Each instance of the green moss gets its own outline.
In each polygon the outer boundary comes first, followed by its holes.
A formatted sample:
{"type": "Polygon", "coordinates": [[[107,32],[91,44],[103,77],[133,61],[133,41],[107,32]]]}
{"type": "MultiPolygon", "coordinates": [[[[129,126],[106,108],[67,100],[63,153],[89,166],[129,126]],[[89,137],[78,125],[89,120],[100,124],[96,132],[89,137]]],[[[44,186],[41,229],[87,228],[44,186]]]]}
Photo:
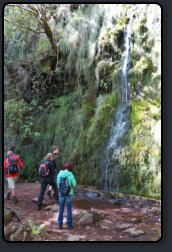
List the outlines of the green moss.
{"type": "Polygon", "coordinates": [[[51,69],[50,64],[51,63],[44,63],[44,65],[42,67],[41,71],[46,73],[49,74],[51,69]]]}
{"type": "Polygon", "coordinates": [[[145,115],[147,106],[147,102],[144,100],[138,100],[134,99],[132,102],[131,111],[131,119],[133,127],[137,126],[140,123],[145,119],[145,115]]]}
{"type": "Polygon", "coordinates": [[[92,118],[91,123],[92,125],[89,131],[88,136],[88,143],[90,147],[95,148],[100,145],[103,141],[103,140],[107,139],[107,138],[109,134],[109,128],[110,130],[112,116],[114,115],[115,111],[116,108],[110,105],[110,104],[106,104],[102,106],[101,110],[98,115],[98,116],[92,118]]]}
{"type": "Polygon", "coordinates": [[[132,100],[131,118],[132,126],[130,134],[130,144],[123,150],[121,166],[119,171],[121,190],[124,192],[134,193],[138,195],[157,197],[159,197],[161,192],[160,181],[161,162],[160,147],[155,141],[151,131],[151,126],[159,120],[160,111],[158,107],[159,105],[159,99],[155,100],[150,103],[144,99],[136,100],[138,99],[132,100]]]}

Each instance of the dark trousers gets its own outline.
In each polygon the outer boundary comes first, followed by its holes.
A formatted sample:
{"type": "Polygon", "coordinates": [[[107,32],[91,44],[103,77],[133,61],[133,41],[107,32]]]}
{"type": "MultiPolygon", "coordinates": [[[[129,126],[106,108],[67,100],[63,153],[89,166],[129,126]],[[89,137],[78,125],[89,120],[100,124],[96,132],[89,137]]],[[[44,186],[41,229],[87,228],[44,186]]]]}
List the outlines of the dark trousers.
{"type": "Polygon", "coordinates": [[[55,200],[58,200],[58,195],[57,186],[54,180],[53,176],[51,176],[47,178],[41,178],[41,188],[40,193],[38,197],[37,206],[41,206],[41,204],[43,200],[46,189],[48,184],[51,185],[54,191],[54,196],[55,200]]]}

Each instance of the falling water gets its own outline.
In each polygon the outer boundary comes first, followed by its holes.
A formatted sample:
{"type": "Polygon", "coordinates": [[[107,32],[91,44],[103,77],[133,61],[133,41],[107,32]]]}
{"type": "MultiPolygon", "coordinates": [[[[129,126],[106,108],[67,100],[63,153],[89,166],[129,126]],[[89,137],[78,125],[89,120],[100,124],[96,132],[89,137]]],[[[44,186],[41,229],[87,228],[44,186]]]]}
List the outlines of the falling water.
{"type": "Polygon", "coordinates": [[[115,188],[117,193],[119,190],[119,184],[118,171],[120,164],[120,159],[122,151],[124,140],[127,133],[129,129],[130,119],[129,121],[130,116],[129,89],[129,73],[131,58],[131,43],[132,27],[133,15],[129,20],[127,25],[125,34],[124,39],[124,51],[122,55],[122,59],[118,76],[119,78],[119,99],[120,103],[118,107],[115,115],[114,122],[110,138],[108,144],[105,159],[105,191],[111,191],[111,188],[115,188]]]}

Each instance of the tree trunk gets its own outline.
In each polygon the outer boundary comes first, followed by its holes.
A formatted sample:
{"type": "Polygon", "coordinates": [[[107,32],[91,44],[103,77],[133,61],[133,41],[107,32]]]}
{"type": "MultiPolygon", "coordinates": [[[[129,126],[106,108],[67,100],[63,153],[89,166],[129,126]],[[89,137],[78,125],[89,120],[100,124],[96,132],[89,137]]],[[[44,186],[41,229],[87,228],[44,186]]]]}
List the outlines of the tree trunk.
{"type": "Polygon", "coordinates": [[[53,52],[54,56],[57,56],[57,46],[53,38],[53,35],[51,30],[47,22],[44,21],[43,24],[44,30],[48,38],[53,52]]]}

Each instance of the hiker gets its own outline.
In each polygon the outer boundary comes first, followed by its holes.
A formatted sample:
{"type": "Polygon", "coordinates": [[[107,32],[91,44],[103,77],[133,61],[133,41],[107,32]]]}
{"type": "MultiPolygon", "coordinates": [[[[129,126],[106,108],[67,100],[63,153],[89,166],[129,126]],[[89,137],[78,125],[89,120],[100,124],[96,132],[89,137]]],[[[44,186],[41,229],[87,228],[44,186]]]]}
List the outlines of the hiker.
{"type": "MultiPolygon", "coordinates": [[[[53,175],[55,183],[56,183],[57,179],[58,167],[58,159],[57,155],[59,152],[59,147],[57,146],[53,146],[53,160],[54,164],[53,175]]],[[[48,188],[47,194],[50,198],[51,196],[52,186],[50,185],[48,188]]]]}
{"type": "Polygon", "coordinates": [[[65,202],[67,202],[67,221],[68,229],[72,229],[73,228],[72,223],[72,204],[73,192],[73,188],[71,188],[76,186],[76,181],[74,176],[72,172],[72,166],[68,161],[64,166],[64,170],[61,170],[58,175],[57,177],[58,193],[59,191],[60,205],[59,214],[57,222],[58,229],[61,229],[63,225],[63,214],[64,210],[65,202]],[[65,178],[66,180],[66,181],[64,180],[65,178]],[[67,186],[67,183],[69,185],[67,186]]]}
{"type": "Polygon", "coordinates": [[[6,195],[5,198],[9,200],[10,199],[10,195],[12,195],[14,204],[16,204],[18,201],[16,195],[16,189],[15,184],[19,175],[19,170],[23,168],[23,164],[20,159],[18,155],[14,154],[12,151],[8,151],[7,153],[7,157],[4,162],[4,175],[5,175],[8,182],[8,185],[9,191],[6,195]]]}
{"type": "Polygon", "coordinates": [[[44,196],[47,186],[47,185],[51,185],[54,191],[54,195],[55,203],[58,203],[58,195],[57,186],[54,180],[54,162],[52,162],[53,160],[53,155],[52,153],[48,153],[46,157],[46,162],[45,160],[44,164],[47,168],[49,172],[45,177],[41,177],[41,186],[40,193],[38,197],[37,206],[37,210],[40,210],[41,208],[41,206],[44,196]]]}

